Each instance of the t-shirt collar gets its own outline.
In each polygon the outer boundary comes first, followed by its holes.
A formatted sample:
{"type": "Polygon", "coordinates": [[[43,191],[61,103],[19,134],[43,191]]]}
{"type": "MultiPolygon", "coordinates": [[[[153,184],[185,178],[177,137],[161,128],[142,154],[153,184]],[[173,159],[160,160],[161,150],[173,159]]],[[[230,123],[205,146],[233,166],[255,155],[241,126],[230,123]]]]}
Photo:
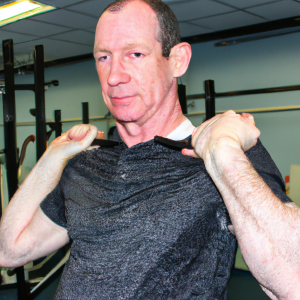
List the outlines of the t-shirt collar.
{"type": "Polygon", "coordinates": [[[166,138],[173,140],[181,140],[185,139],[191,135],[195,127],[191,122],[190,120],[185,117],[186,120],[182,122],[179,126],[170,133],[166,138]]]}

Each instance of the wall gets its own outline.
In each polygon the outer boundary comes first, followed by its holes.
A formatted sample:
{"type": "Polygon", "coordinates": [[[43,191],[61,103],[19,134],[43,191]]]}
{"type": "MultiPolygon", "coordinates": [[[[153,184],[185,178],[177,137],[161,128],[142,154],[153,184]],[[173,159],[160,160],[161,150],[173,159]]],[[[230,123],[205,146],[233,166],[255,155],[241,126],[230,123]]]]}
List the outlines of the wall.
{"type": "MultiPolygon", "coordinates": [[[[233,46],[221,47],[214,47],[214,42],[192,45],[193,55],[191,65],[182,83],[187,84],[187,94],[195,94],[204,93],[203,84],[204,80],[211,79],[215,81],[216,92],[221,92],[272,87],[292,85],[299,85],[300,69],[299,49],[300,45],[300,33],[283,36],[245,43],[233,46]]],[[[272,156],[283,175],[289,175],[290,164],[300,164],[300,157],[299,153],[300,143],[300,111],[266,113],[254,114],[257,126],[261,131],[261,140],[272,156]]],[[[216,99],[216,110],[257,108],[296,105],[300,105],[300,91],[289,92],[216,99]]],[[[204,110],[204,100],[195,100],[195,107],[189,111],[204,110]]],[[[194,124],[202,121],[203,117],[193,117],[194,124]]]]}

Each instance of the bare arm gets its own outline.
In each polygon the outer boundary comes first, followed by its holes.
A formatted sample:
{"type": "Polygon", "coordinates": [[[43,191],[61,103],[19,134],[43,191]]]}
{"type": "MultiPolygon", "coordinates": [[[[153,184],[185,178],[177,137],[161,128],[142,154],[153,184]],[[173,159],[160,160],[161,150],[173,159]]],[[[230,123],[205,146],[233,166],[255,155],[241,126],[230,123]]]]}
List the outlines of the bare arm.
{"type": "Polygon", "coordinates": [[[201,125],[193,137],[195,151],[199,157],[203,158],[208,172],[221,193],[230,215],[242,254],[250,270],[264,288],[265,292],[273,299],[300,299],[299,289],[300,283],[300,209],[294,204],[284,204],[278,199],[251,165],[244,153],[247,150],[255,144],[259,133],[254,124],[253,118],[247,115],[241,116],[237,115],[233,112],[228,112],[221,116],[217,116],[205,124],[201,125]]]}
{"type": "Polygon", "coordinates": [[[67,233],[67,230],[51,221],[42,211],[39,206],[43,199],[55,188],[59,181],[64,168],[69,159],[84,150],[87,149],[97,134],[96,126],[84,125],[73,127],[68,133],[58,138],[52,143],[18,190],[10,202],[2,217],[0,227],[0,266],[7,267],[15,267],[23,265],[39,257],[44,256],[63,246],[69,241],[67,233]]]}

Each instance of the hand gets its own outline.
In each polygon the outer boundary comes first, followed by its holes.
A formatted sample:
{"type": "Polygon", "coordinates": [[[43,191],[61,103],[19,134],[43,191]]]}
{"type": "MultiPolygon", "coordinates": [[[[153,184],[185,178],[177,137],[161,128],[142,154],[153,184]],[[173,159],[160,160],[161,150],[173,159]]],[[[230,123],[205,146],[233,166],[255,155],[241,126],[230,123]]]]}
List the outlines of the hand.
{"type": "Polygon", "coordinates": [[[222,155],[222,151],[230,150],[240,150],[244,152],[246,151],[255,145],[260,134],[260,131],[256,128],[253,116],[244,112],[242,115],[237,114],[233,111],[228,111],[223,114],[217,115],[211,119],[206,121],[200,126],[194,130],[192,137],[192,144],[195,150],[182,149],[182,154],[190,156],[199,157],[205,160],[217,153],[222,155]]]}
{"type": "Polygon", "coordinates": [[[54,155],[59,157],[64,160],[68,160],[81,152],[85,150],[90,150],[99,146],[89,147],[95,138],[104,138],[104,133],[96,130],[98,129],[93,125],[87,125],[81,124],[83,125],[77,125],[71,128],[68,132],[57,138],[50,144],[47,150],[48,155],[54,155]]]}

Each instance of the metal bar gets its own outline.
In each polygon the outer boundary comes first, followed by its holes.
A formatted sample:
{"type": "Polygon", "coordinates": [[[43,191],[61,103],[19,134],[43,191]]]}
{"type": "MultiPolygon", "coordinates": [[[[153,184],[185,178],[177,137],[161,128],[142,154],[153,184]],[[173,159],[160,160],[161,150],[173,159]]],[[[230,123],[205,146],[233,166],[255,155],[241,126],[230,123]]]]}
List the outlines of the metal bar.
{"type": "Polygon", "coordinates": [[[207,120],[215,116],[215,94],[214,81],[212,80],[206,80],[205,83],[205,96],[206,94],[205,101],[206,117],[206,121],[207,120]]]}
{"type": "Polygon", "coordinates": [[[89,124],[89,103],[87,102],[82,102],[82,123],[85,124],[89,124]]]}
{"type": "Polygon", "coordinates": [[[37,161],[42,156],[46,149],[46,131],[45,108],[45,101],[44,78],[44,47],[41,45],[34,47],[34,78],[35,84],[34,84],[36,112],[35,119],[36,117],[36,147],[37,155],[36,153],[37,161]]]}
{"type": "MultiPolygon", "coordinates": [[[[284,92],[300,90],[300,85],[297,85],[293,86],[289,86],[270,88],[266,88],[250,90],[236,91],[229,92],[217,93],[215,95],[216,98],[229,97],[237,96],[250,95],[258,94],[273,93],[284,92]]],[[[187,100],[205,99],[205,94],[196,94],[192,95],[187,95],[187,100]]]]}
{"type": "Polygon", "coordinates": [[[300,90],[300,85],[297,85],[293,86],[287,86],[283,87],[267,88],[250,90],[236,91],[230,92],[216,93],[216,97],[218,98],[225,97],[239,96],[246,95],[260,94],[269,93],[274,93],[283,92],[300,90]]]}
{"type": "MultiPolygon", "coordinates": [[[[14,78],[14,63],[13,42],[10,38],[10,40],[5,40],[2,42],[3,52],[4,65],[5,81],[5,94],[3,94],[3,103],[5,147],[6,163],[8,188],[9,198],[10,200],[18,189],[18,156],[16,136],[16,114],[15,101],[14,78]]],[[[24,271],[23,267],[18,267],[20,268],[16,268],[17,278],[18,300],[26,300],[26,288],[24,275],[24,271]]]]}
{"type": "Polygon", "coordinates": [[[4,210],[4,199],[3,194],[4,196],[3,191],[3,166],[4,165],[0,164],[0,216],[1,218],[4,210]]]}
{"type": "Polygon", "coordinates": [[[186,86],[182,84],[178,84],[178,93],[180,105],[182,110],[183,114],[187,114],[187,107],[186,90],[186,86]]]}
{"type": "Polygon", "coordinates": [[[35,85],[33,84],[15,84],[15,90],[28,90],[35,91],[35,85]]]}
{"type": "Polygon", "coordinates": [[[34,299],[37,294],[38,294],[40,289],[44,286],[51,277],[60,270],[62,270],[62,268],[69,258],[70,254],[70,250],[66,252],[66,253],[59,263],[44,277],[42,281],[37,284],[30,292],[31,296],[30,299],[34,299]]]}
{"type": "Polygon", "coordinates": [[[186,98],[188,100],[194,100],[205,99],[205,94],[195,94],[193,95],[187,95],[186,98]]]}
{"type": "Polygon", "coordinates": [[[55,128],[55,132],[56,138],[60,136],[61,136],[62,132],[61,114],[61,110],[55,110],[55,121],[56,125],[55,128]]]}
{"type": "MultiPolygon", "coordinates": [[[[250,114],[259,113],[271,113],[278,112],[295,111],[300,110],[300,106],[288,106],[286,107],[277,107],[261,108],[243,109],[237,110],[233,110],[237,113],[252,113],[250,114]]],[[[200,115],[204,115],[207,113],[204,111],[197,111],[199,112],[195,112],[187,114],[186,116],[193,116],[200,115]]],[[[222,110],[220,111],[216,111],[216,114],[221,114],[225,112],[226,112],[226,110],[222,110]]]]}
{"type": "Polygon", "coordinates": [[[196,43],[201,43],[216,40],[220,40],[235,37],[241,36],[245,36],[259,33],[272,31],[287,28],[292,28],[300,26],[300,17],[298,16],[272,21],[246,26],[209,33],[192,36],[181,38],[182,41],[187,42],[191,44],[196,43]]]}

